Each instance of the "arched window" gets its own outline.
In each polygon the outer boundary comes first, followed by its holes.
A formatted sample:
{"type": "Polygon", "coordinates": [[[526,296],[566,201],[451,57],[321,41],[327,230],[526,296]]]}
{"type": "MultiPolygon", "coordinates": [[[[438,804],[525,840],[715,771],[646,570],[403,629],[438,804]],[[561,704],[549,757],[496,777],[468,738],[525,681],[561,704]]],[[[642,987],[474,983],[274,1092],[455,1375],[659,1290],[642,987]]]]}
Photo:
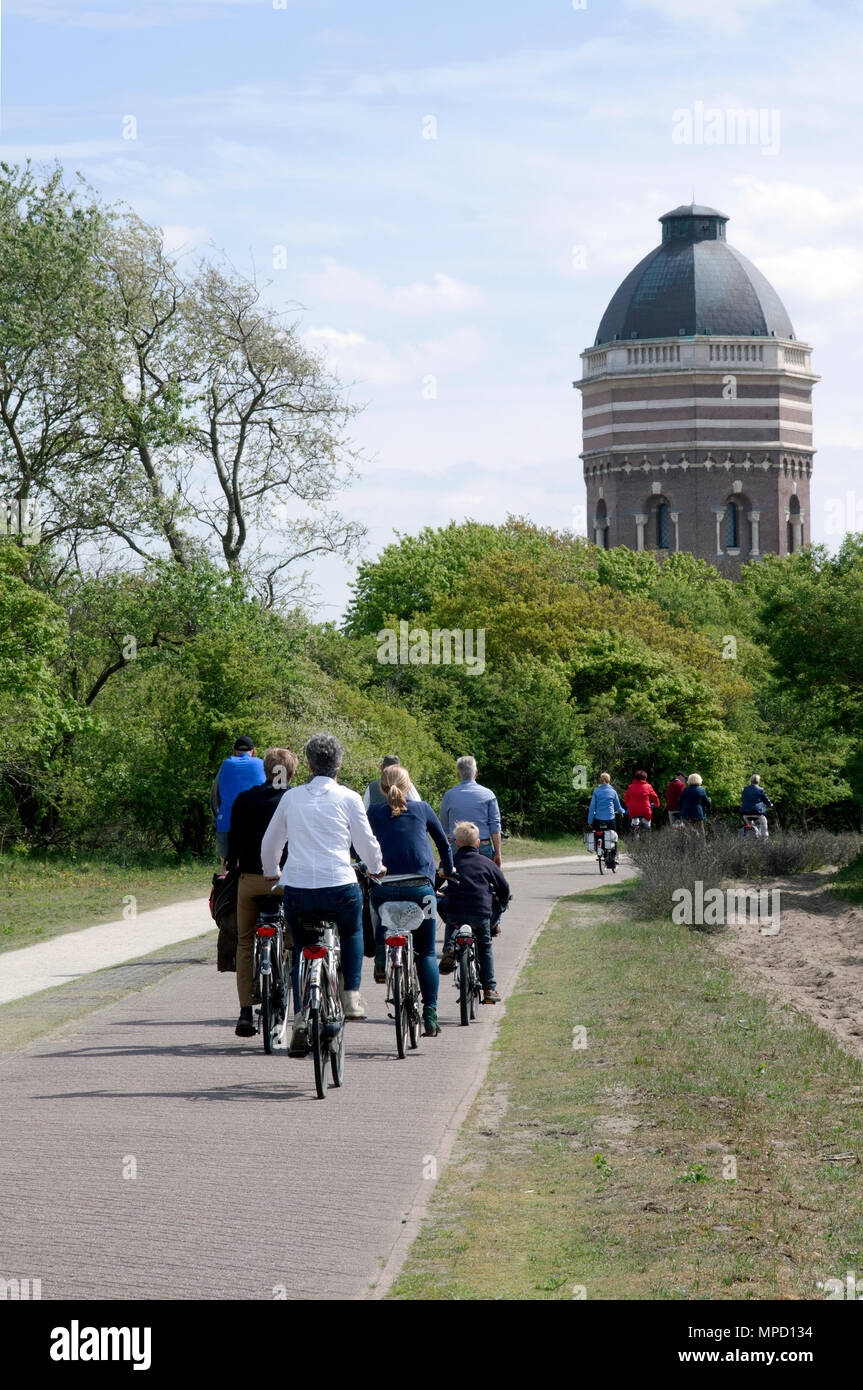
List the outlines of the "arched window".
{"type": "Polygon", "coordinates": [[[669,508],[667,502],[660,502],[656,510],[656,548],[661,549],[670,549],[670,521],[669,508]]]}
{"type": "Polygon", "coordinates": [[[724,523],[724,545],[726,550],[736,550],[740,548],[739,506],[734,502],[728,502],[725,512],[724,523]]]}
{"type": "Polygon", "coordinates": [[[610,529],[607,516],[607,506],[604,499],[599,499],[596,506],[595,521],[598,542],[602,548],[608,549],[610,544],[609,539],[609,533],[610,529]]]}

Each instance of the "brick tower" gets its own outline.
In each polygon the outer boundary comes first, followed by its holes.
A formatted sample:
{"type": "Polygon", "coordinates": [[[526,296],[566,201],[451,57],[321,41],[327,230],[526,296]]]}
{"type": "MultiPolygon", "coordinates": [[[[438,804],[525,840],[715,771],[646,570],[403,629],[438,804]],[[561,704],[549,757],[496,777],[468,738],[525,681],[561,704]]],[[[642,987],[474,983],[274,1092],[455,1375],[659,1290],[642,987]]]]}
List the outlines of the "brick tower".
{"type": "Polygon", "coordinates": [[[593,346],[582,353],[583,377],[574,384],[582,393],[584,474],[587,491],[588,534],[600,545],[691,551],[730,574],[766,553],[789,554],[810,541],[810,483],[813,455],[812,436],[810,347],[797,341],[784,306],[763,275],[725,240],[726,215],[692,203],[661,216],[662,241],[622,282],[605,311],[593,346]]]}

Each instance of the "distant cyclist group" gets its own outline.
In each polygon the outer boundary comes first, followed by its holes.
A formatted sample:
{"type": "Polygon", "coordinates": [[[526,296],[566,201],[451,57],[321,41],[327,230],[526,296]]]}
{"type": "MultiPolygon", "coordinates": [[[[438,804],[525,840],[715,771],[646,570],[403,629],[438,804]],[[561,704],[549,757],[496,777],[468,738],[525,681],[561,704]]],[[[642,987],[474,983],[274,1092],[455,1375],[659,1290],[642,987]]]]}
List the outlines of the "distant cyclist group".
{"type": "MultiPolygon", "coordinates": [[[[638,770],[621,801],[608,773],[603,772],[592,795],[588,812],[588,825],[595,829],[615,829],[617,816],[626,817],[629,826],[641,830],[651,828],[655,812],[661,808],[660,797],[651,784],[645,771],[638,770]]],[[[712,802],[704,786],[701,774],[677,772],[665,788],[665,805],[669,826],[684,827],[702,834],[712,802]]],[[[768,837],[767,813],[773,805],[763,788],[759,774],[753,774],[741,794],[740,812],[746,825],[760,837],[768,837]]]]}
{"type": "Polygon", "coordinates": [[[428,1038],[440,1035],[437,1011],[439,977],[455,967],[454,930],[469,926],[474,939],[483,1004],[498,1003],[492,943],[511,894],[501,867],[502,823],[495,793],[478,783],[476,759],[468,755],[457,759],[458,782],[444,794],[439,816],[420,794],[395,753],[383,758],[379,775],[361,795],[338,782],[345,751],[336,736],[324,733],[311,737],[304,749],[310,777],[303,785],[291,786],[300,759],[288,747],[270,747],[260,759],[250,738],[240,737],[214,780],[210,794],[218,850],[224,872],[236,880],[236,975],[240,1010],[235,1032],[240,1037],[254,1037],[254,967],[256,926],[263,897],[281,890],[284,918],[293,946],[293,1021],[289,1050],[292,1056],[307,1056],[310,1045],[299,992],[299,957],[315,941],[306,924],[315,917],[333,923],[339,939],[342,1011],[346,1021],[366,1018],[366,1006],[362,997],[364,881],[374,936],[374,981],[387,982],[387,949],[381,910],[387,903],[413,903],[423,908],[423,923],[412,934],[412,950],[421,994],[423,1031],[428,1038]],[[445,930],[440,963],[435,954],[436,916],[441,916],[445,930]],[[436,866],[431,844],[439,852],[436,866]]]}

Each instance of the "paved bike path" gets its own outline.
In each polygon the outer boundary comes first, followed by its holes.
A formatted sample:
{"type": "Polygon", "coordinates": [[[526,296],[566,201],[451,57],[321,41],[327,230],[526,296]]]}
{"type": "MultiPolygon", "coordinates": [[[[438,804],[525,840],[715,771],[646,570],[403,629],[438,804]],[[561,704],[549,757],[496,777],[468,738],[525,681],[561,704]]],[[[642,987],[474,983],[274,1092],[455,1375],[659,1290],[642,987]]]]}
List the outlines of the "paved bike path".
{"type": "MultiPolygon", "coordinates": [[[[425,1186],[432,1159],[443,1156],[453,1119],[484,1068],[497,1010],[487,1005],[468,1030],[458,1026],[455,990],[447,978],[441,979],[441,1037],[421,1040],[419,1051],[397,1061],[393,1025],[385,1016],[383,987],[374,985],[367,960],[363,988],[371,1017],[348,1026],[344,1087],[316,1100],[311,1061],[264,1055],[259,1039],[241,1040],[232,1035],[237,1006],[233,978],[218,975],[214,965],[188,967],[86,1019],[62,1036],[42,1039],[0,1062],[3,1120],[0,1142],[0,1277],[41,1278],[43,1298],[187,1299],[364,1298],[380,1274],[425,1186]]],[[[526,946],[559,897],[600,884],[594,861],[584,858],[565,865],[510,870],[515,898],[495,944],[498,986],[507,995],[526,946]]]]}
{"type": "MultiPolygon", "coordinates": [[[[47,989],[65,985],[93,972],[125,964],[170,945],[199,938],[214,930],[207,897],[176,902],[131,917],[69,931],[41,942],[0,953],[0,1006],[47,989]]],[[[507,865],[507,869],[574,863],[581,857],[569,857],[516,861],[507,865]]]]}

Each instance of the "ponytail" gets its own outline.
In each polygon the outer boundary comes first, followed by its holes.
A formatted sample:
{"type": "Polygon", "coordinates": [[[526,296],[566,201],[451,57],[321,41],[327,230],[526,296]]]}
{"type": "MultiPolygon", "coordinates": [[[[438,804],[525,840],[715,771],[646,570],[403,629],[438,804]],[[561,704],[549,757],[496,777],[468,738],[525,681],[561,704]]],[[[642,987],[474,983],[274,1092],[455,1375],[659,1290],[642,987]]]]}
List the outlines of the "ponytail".
{"type": "Polygon", "coordinates": [[[385,796],[393,817],[397,817],[405,811],[407,804],[407,795],[410,785],[409,775],[405,769],[399,766],[388,766],[383,770],[380,780],[381,790],[385,796]]]}
{"type": "Polygon", "coordinates": [[[400,816],[406,808],[407,800],[405,793],[397,784],[393,784],[388,790],[386,794],[388,804],[394,817],[400,816]]]}

